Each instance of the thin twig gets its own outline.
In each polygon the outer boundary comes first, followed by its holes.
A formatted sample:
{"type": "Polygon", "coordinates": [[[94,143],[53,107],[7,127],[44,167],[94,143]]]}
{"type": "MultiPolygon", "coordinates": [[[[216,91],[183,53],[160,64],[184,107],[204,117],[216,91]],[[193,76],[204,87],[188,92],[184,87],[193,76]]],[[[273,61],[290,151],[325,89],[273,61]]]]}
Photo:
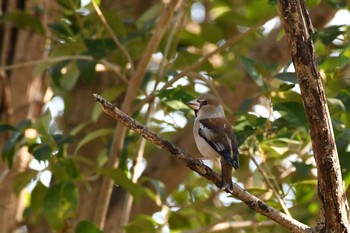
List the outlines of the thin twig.
{"type": "MultiPolygon", "coordinates": [[[[164,7],[159,18],[157,25],[140,61],[135,72],[130,80],[122,105],[122,109],[127,113],[131,113],[131,104],[137,95],[139,87],[144,77],[150,60],[152,56],[156,51],[163,36],[172,18],[172,15],[181,0],[173,0],[164,7]]],[[[98,205],[94,215],[94,223],[98,225],[102,229],[104,225],[113,187],[113,182],[106,178],[102,180],[102,185],[100,189],[100,194],[98,198],[98,205]]],[[[119,161],[119,155],[125,140],[126,129],[120,124],[118,124],[114,133],[111,147],[109,155],[108,166],[116,167],[119,161]]],[[[125,224],[126,216],[122,215],[117,224],[120,227],[125,224]]]]}
{"type": "Polygon", "coordinates": [[[128,52],[119,40],[115,35],[113,31],[109,25],[107,21],[102,12],[98,6],[95,2],[96,1],[91,1],[92,4],[96,12],[102,23],[112,38],[114,42],[124,55],[128,61],[128,62],[130,65],[132,73],[133,74],[135,70],[135,67],[132,59],[129,53],[128,52]]]}
{"type": "Polygon", "coordinates": [[[256,160],[252,154],[250,152],[248,148],[247,150],[249,155],[251,159],[257,168],[259,172],[263,177],[265,181],[274,194],[275,196],[278,200],[281,206],[285,213],[286,214],[289,216],[291,216],[291,215],[284,201],[280,195],[279,193],[271,182],[266,173],[256,160]]]}
{"type": "MultiPolygon", "coordinates": [[[[48,64],[55,63],[68,60],[77,60],[94,61],[94,58],[90,56],[86,55],[66,55],[68,56],[51,57],[51,58],[35,60],[28,61],[21,63],[11,64],[13,65],[0,66],[0,70],[10,70],[22,68],[24,67],[33,66],[41,64],[48,64]]],[[[122,73],[121,75],[121,71],[120,67],[110,62],[105,59],[103,59],[99,61],[99,62],[109,68],[117,74],[121,79],[123,81],[128,85],[128,81],[122,73]]]]}
{"type": "Polygon", "coordinates": [[[46,59],[32,60],[21,63],[11,64],[13,65],[0,66],[0,70],[11,70],[25,67],[30,66],[34,66],[43,63],[54,63],[63,61],[68,60],[84,60],[91,61],[94,59],[90,56],[84,55],[67,55],[69,56],[64,56],[48,58],[46,59]]]}
{"type": "MultiPolygon", "coordinates": [[[[93,94],[95,100],[101,104],[103,111],[115,119],[128,128],[134,131],[157,146],[170,153],[177,159],[184,163],[188,167],[215,184],[217,187],[221,187],[221,176],[210,168],[202,163],[200,160],[196,159],[177,146],[166,140],[160,137],[155,133],[144,126],[126,114],[118,108],[97,94],[93,94]]],[[[233,185],[233,190],[224,189],[226,192],[243,201],[246,205],[254,210],[296,233],[303,233],[313,231],[310,227],[300,222],[270,206],[261,200],[246,191],[235,183],[233,185]]]]}
{"type": "Polygon", "coordinates": [[[210,232],[214,232],[218,231],[220,232],[225,230],[240,229],[245,229],[257,227],[266,227],[275,225],[276,223],[272,221],[268,220],[263,221],[259,222],[249,220],[247,221],[238,221],[230,222],[232,221],[226,222],[222,222],[213,224],[209,226],[198,229],[182,232],[185,233],[195,233],[210,232]]]}
{"type": "MultiPolygon", "coordinates": [[[[177,81],[181,78],[187,75],[198,68],[211,57],[223,51],[227,48],[238,42],[245,38],[253,32],[260,28],[265,22],[266,24],[266,19],[260,21],[256,24],[252,26],[249,30],[240,34],[234,36],[225,41],[226,42],[222,44],[212,51],[206,54],[194,63],[185,69],[180,72],[179,74],[169,81],[165,83],[165,85],[158,91],[160,92],[165,90],[170,87],[177,81]]],[[[156,93],[151,93],[151,94],[134,107],[134,111],[140,108],[141,107],[146,103],[147,103],[152,99],[156,97],[156,93]]]]}

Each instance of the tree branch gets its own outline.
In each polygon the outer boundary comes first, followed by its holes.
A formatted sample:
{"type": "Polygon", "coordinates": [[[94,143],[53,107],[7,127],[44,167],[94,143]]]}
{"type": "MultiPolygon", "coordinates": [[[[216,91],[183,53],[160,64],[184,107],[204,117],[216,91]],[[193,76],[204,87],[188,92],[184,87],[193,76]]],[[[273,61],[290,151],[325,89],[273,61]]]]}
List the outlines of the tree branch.
{"type": "MultiPolygon", "coordinates": [[[[147,67],[152,56],[156,51],[162,38],[165,33],[172,18],[172,16],[177,6],[182,0],[171,0],[162,10],[158,20],[157,25],[140,61],[129,82],[127,90],[121,107],[126,113],[131,114],[131,102],[136,98],[138,91],[147,69],[147,67]]],[[[105,223],[106,215],[110,201],[111,193],[112,195],[113,183],[107,178],[103,179],[98,200],[99,205],[98,205],[94,215],[94,222],[101,228],[103,228],[105,223]]],[[[111,166],[116,167],[118,162],[120,152],[123,146],[126,132],[125,128],[118,124],[114,134],[109,155],[108,165],[111,166]]],[[[129,217],[123,214],[118,220],[119,222],[118,227],[121,227],[129,217]]]]}
{"type": "Polygon", "coordinates": [[[279,8],[287,39],[301,91],[301,96],[308,119],[313,150],[318,172],[318,194],[320,202],[321,210],[319,222],[317,229],[323,232],[334,232],[338,233],[345,232],[349,232],[347,214],[347,202],[343,187],[343,184],[340,167],[334,136],[325,94],[312,40],[311,36],[313,29],[310,17],[303,0],[297,1],[279,0],[279,8]]]}
{"type": "MultiPolygon", "coordinates": [[[[221,187],[221,176],[210,168],[202,163],[200,160],[196,159],[181,149],[170,142],[158,136],[158,135],[130,117],[118,108],[97,94],[93,94],[94,97],[97,102],[101,103],[103,111],[115,119],[128,128],[134,131],[157,146],[170,153],[176,158],[185,164],[189,168],[210,181],[218,187],[221,187]]],[[[248,206],[254,210],[292,231],[298,233],[312,232],[312,229],[308,226],[282,213],[246,191],[236,184],[234,182],[232,191],[226,189],[225,191],[244,202],[248,206]]]]}
{"type": "Polygon", "coordinates": [[[130,55],[126,49],[119,40],[108,23],[102,12],[97,4],[93,1],[91,1],[91,3],[93,7],[101,21],[104,26],[110,35],[117,47],[119,48],[126,58],[131,67],[132,74],[135,70],[135,67],[132,59],[130,55]]]}

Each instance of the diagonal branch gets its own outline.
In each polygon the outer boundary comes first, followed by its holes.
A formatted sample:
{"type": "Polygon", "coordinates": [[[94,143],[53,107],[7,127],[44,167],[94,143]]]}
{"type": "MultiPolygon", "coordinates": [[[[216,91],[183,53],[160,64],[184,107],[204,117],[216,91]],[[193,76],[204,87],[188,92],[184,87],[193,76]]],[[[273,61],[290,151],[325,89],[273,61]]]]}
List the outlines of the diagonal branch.
{"type": "MultiPolygon", "coordinates": [[[[160,137],[155,133],[144,126],[126,114],[118,108],[97,94],[93,94],[95,100],[101,104],[103,111],[115,119],[128,128],[134,131],[155,145],[172,154],[176,158],[182,162],[189,168],[212,182],[219,187],[221,186],[221,176],[210,168],[202,163],[200,160],[194,158],[183,150],[170,142],[160,137]]],[[[258,198],[249,193],[236,184],[234,183],[232,191],[226,189],[225,191],[244,202],[249,207],[262,214],[293,232],[298,233],[312,232],[312,229],[308,226],[300,222],[270,206],[258,198]]]]}

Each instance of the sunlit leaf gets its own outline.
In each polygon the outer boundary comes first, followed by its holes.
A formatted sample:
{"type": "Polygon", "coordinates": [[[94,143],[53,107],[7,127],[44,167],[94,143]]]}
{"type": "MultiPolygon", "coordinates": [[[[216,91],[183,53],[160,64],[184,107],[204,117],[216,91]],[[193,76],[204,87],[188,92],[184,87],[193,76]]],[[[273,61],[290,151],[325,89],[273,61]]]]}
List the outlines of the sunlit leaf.
{"type": "Polygon", "coordinates": [[[113,134],[114,130],[115,129],[109,128],[104,128],[91,132],[82,139],[78,144],[75,151],[75,154],[77,154],[77,153],[81,147],[85,145],[93,140],[95,140],[105,136],[113,134]]]}
{"type": "Polygon", "coordinates": [[[170,228],[173,229],[179,229],[177,230],[188,229],[191,225],[190,220],[187,216],[183,216],[182,214],[175,212],[171,212],[171,214],[169,216],[169,220],[168,220],[170,228]]]}
{"type": "Polygon", "coordinates": [[[82,221],[80,222],[79,222],[76,228],[75,233],[103,233],[94,223],[87,221],[82,221]]]}
{"type": "Polygon", "coordinates": [[[78,193],[77,189],[73,183],[69,182],[63,182],[54,185],[49,188],[45,197],[44,206],[44,213],[47,221],[52,228],[58,230],[62,229],[64,226],[66,221],[70,218],[74,217],[76,213],[78,205],[78,193]]]}
{"type": "Polygon", "coordinates": [[[19,173],[14,177],[13,183],[13,187],[16,194],[17,195],[19,195],[23,188],[24,188],[32,181],[37,177],[38,173],[38,171],[30,169],[27,169],[26,171],[19,173]]]}
{"type": "Polygon", "coordinates": [[[57,3],[64,7],[65,8],[70,10],[74,10],[73,11],[80,8],[81,6],[81,0],[57,0],[57,3]]]}
{"type": "Polygon", "coordinates": [[[137,232],[140,233],[154,233],[158,232],[155,227],[157,225],[156,223],[150,216],[146,215],[139,215],[133,219],[126,227],[125,225],[126,232],[131,233],[137,232]]]}
{"type": "Polygon", "coordinates": [[[80,70],[78,69],[77,62],[74,62],[76,61],[70,63],[64,68],[66,69],[64,74],[62,76],[59,81],[60,85],[65,91],[69,91],[73,89],[77,82],[80,75],[80,70]]]}

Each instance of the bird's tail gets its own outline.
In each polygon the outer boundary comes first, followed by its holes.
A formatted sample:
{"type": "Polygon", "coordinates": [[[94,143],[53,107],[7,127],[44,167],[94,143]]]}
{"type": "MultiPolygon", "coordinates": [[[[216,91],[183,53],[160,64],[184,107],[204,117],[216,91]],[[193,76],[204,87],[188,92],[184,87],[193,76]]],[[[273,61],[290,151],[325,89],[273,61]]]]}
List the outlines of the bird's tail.
{"type": "Polygon", "coordinates": [[[239,154],[238,150],[235,150],[233,156],[233,158],[230,158],[230,164],[233,165],[231,166],[235,168],[235,170],[238,170],[239,168],[239,154]]]}
{"type": "Polygon", "coordinates": [[[221,187],[223,190],[227,188],[229,188],[231,190],[233,189],[232,176],[232,165],[227,161],[223,158],[220,160],[221,164],[222,180],[222,187],[221,187]]]}

